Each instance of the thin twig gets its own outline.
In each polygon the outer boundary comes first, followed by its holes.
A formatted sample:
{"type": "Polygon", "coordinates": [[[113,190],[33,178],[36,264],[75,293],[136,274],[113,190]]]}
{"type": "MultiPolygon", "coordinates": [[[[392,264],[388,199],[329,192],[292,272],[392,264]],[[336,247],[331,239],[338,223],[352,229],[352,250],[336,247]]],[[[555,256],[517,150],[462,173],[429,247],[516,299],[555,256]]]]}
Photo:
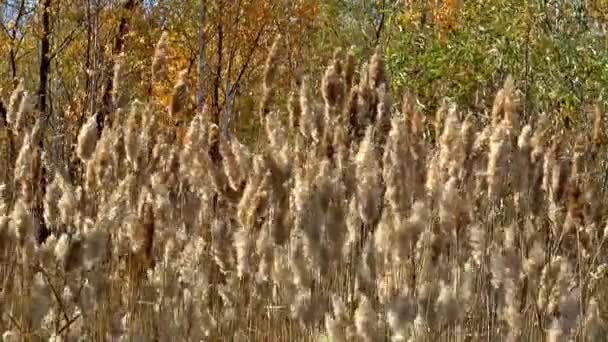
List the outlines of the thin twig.
{"type": "Polygon", "coordinates": [[[79,319],[82,315],[83,314],[79,313],[76,315],[70,320],[62,327],[58,330],[57,335],[61,335],[65,330],[69,328],[70,325],[74,323],[77,319],[79,319]]]}
{"type": "Polygon", "coordinates": [[[51,290],[61,309],[64,316],[64,319],[69,323],[70,319],[68,315],[64,304],[62,300],[57,291],[53,285],[49,276],[42,266],[39,265],[38,268],[45,278],[51,290]]]}

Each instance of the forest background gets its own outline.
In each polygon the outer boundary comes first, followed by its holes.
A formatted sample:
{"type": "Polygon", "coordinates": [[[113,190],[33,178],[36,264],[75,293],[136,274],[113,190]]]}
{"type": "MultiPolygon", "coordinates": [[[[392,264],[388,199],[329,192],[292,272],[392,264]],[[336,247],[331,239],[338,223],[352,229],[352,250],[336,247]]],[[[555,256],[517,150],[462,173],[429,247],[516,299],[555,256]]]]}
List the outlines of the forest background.
{"type": "Polygon", "coordinates": [[[327,0],[264,1],[256,0],[218,1],[184,0],[1,0],[2,25],[0,36],[0,95],[6,107],[9,96],[22,78],[35,99],[37,109],[48,114],[48,125],[52,132],[47,138],[52,145],[61,144],[81,126],[88,115],[111,112],[111,90],[114,66],[120,58],[124,59],[125,81],[130,90],[130,99],[152,96],[162,103],[169,103],[174,82],[182,70],[192,89],[192,102],[199,110],[206,104],[217,118],[231,114],[229,131],[239,131],[245,141],[251,141],[256,124],[254,102],[260,91],[258,86],[268,49],[279,33],[285,38],[287,53],[283,74],[286,83],[305,74],[318,74],[337,48],[354,47],[357,58],[368,58],[378,45],[384,53],[391,76],[390,85],[396,93],[408,90],[416,94],[425,113],[433,113],[442,99],[450,97],[471,114],[483,115],[507,75],[512,74],[523,94],[523,112],[552,111],[565,127],[576,123],[589,104],[604,101],[607,76],[606,21],[608,17],[608,1],[558,0],[395,1],[327,0]],[[167,75],[153,80],[151,64],[156,46],[164,30],[167,34],[167,75]]]}

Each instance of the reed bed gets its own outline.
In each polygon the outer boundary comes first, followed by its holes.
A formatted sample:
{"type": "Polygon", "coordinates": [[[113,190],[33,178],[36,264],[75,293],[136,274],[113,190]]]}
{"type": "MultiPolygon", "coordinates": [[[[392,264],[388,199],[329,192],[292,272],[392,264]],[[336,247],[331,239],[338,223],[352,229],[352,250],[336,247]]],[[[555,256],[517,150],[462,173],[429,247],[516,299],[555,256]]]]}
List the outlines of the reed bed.
{"type": "MultiPolygon", "coordinates": [[[[114,79],[115,112],[102,131],[93,115],[84,123],[65,162],[51,161],[40,147],[40,121],[22,84],[9,100],[7,120],[0,127],[3,147],[0,198],[0,330],[4,341],[572,341],[606,341],[607,278],[608,270],[605,153],[601,110],[597,107],[583,129],[560,130],[546,113],[521,116],[520,96],[510,76],[485,114],[462,113],[455,104],[445,100],[434,117],[424,116],[411,93],[393,97],[382,54],[376,52],[365,65],[358,65],[352,51],[338,51],[321,80],[318,94],[307,76],[290,89],[284,107],[274,87],[281,71],[281,47],[279,39],[270,52],[261,86],[258,145],[240,143],[238,133],[227,134],[211,121],[207,110],[196,114],[182,134],[165,119],[190,108],[187,81],[181,74],[168,109],[152,101],[129,99],[128,88],[118,79],[114,79]]],[[[163,61],[152,62],[155,74],[163,74],[163,61]]]]}

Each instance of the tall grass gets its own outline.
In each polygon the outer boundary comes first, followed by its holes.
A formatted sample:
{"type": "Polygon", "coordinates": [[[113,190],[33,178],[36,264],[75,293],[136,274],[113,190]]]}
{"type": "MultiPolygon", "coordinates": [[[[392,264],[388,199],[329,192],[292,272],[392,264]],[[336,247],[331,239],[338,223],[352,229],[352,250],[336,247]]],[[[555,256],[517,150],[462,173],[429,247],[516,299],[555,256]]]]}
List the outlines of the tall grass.
{"type": "MultiPolygon", "coordinates": [[[[597,109],[589,129],[566,133],[553,126],[548,114],[520,118],[518,91],[510,77],[485,115],[466,115],[446,100],[434,119],[421,116],[416,100],[409,93],[397,99],[391,94],[383,57],[377,52],[364,67],[358,67],[352,53],[337,52],[320,83],[320,94],[312,90],[307,77],[290,94],[286,114],[277,102],[274,83],[280,70],[281,48],[278,42],[270,51],[259,105],[262,147],[254,149],[239,142],[237,133],[227,138],[205,112],[196,114],[183,137],[176,137],[175,127],[162,124],[167,116],[189,109],[186,80],[181,74],[171,105],[166,109],[151,101],[126,101],[128,89],[119,79],[114,81],[113,99],[120,99],[120,108],[101,133],[93,116],[81,127],[69,163],[50,162],[36,142],[38,128],[26,91],[21,85],[11,98],[6,126],[0,128],[3,144],[0,208],[0,326],[5,341],[74,341],[80,339],[134,341],[534,341],[601,341],[606,335],[607,284],[605,183],[602,114],[597,109]],[[43,195],[44,215],[36,215],[34,208],[43,195]],[[215,161],[210,150],[218,142],[221,161],[215,161]],[[40,171],[45,166],[49,184],[43,190],[40,171]],[[41,219],[51,234],[40,238],[41,219]]],[[[163,62],[153,63],[154,73],[163,74],[163,62]]]]}

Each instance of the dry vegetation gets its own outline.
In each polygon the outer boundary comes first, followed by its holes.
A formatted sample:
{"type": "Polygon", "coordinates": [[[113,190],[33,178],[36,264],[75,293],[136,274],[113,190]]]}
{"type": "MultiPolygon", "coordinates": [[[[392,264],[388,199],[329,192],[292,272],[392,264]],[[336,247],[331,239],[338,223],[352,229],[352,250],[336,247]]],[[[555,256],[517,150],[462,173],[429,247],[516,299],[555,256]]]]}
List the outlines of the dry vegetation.
{"type": "Polygon", "coordinates": [[[273,85],[280,71],[281,49],[277,43],[269,53],[259,106],[263,142],[255,150],[222,133],[203,112],[196,115],[182,138],[161,118],[188,108],[187,85],[180,79],[168,110],[151,103],[124,100],[129,93],[115,80],[114,98],[121,104],[101,133],[93,115],[79,131],[71,165],[57,165],[38,148],[40,126],[25,88],[16,89],[9,103],[6,123],[1,127],[3,146],[0,209],[0,326],[5,341],[103,341],[503,341],[603,341],[606,335],[606,232],[608,213],[604,205],[602,116],[598,109],[586,133],[559,132],[544,113],[521,119],[518,109],[518,93],[509,77],[486,118],[464,114],[447,102],[430,121],[419,114],[416,101],[406,93],[398,107],[392,101],[382,56],[375,54],[366,66],[358,67],[352,53],[337,54],[323,78],[318,102],[307,78],[301,79],[287,101],[288,114],[281,112],[273,85]],[[214,157],[213,146],[219,146],[220,159],[214,157]]]}

